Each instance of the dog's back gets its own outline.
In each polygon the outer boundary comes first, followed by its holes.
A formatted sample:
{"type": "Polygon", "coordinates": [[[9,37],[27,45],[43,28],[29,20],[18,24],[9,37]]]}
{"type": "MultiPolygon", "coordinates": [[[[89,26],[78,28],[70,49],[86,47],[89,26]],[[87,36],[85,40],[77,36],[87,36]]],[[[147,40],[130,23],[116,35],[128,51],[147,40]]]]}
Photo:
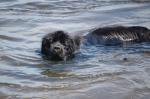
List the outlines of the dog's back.
{"type": "Polygon", "coordinates": [[[114,27],[108,27],[100,28],[96,29],[90,33],[86,36],[87,42],[93,44],[103,44],[110,45],[121,44],[129,42],[149,42],[150,40],[150,30],[147,28],[139,26],[133,26],[129,27],[121,26],[118,26],[114,27]]]}

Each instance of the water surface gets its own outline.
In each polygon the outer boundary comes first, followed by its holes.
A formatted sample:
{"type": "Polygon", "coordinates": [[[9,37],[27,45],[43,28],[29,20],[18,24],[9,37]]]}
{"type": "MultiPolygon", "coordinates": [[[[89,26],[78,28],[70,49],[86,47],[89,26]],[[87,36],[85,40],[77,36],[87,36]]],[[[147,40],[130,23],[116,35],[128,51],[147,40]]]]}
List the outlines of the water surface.
{"type": "Polygon", "coordinates": [[[51,99],[121,99],[149,99],[150,95],[150,43],[144,43],[128,45],[124,47],[114,46],[86,46],[82,45],[81,49],[74,59],[64,62],[54,62],[42,59],[41,55],[40,55],[41,39],[47,33],[57,30],[63,30],[67,31],[72,35],[78,33],[84,35],[93,28],[114,25],[138,25],[150,28],[150,2],[142,0],[1,0],[0,3],[0,98],[3,99],[51,99]]]}

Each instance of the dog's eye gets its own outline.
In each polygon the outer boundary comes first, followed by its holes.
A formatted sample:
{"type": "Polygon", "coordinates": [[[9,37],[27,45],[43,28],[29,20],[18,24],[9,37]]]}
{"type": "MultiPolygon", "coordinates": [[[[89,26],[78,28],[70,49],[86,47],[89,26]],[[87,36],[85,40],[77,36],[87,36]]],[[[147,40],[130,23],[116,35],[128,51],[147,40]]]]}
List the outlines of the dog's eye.
{"type": "Polygon", "coordinates": [[[63,41],[64,42],[61,42],[62,45],[67,46],[67,43],[63,41]]]}
{"type": "Polygon", "coordinates": [[[71,42],[72,41],[68,40],[66,42],[65,40],[65,45],[67,45],[68,46],[71,42]]]}
{"type": "Polygon", "coordinates": [[[65,47],[66,50],[69,50],[69,47],[65,47]]]}

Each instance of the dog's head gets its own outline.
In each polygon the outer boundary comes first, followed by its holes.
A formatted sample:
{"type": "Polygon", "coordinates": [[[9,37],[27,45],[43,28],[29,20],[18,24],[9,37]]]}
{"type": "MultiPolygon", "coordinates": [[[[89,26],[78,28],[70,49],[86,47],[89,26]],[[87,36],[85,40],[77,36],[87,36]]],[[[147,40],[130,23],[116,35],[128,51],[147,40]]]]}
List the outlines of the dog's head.
{"type": "Polygon", "coordinates": [[[74,52],[78,49],[77,48],[79,45],[76,39],[75,39],[68,35],[69,34],[63,31],[57,31],[46,35],[42,40],[42,49],[41,49],[43,54],[49,58],[49,59],[54,60],[65,60],[69,58],[67,57],[73,56],[74,52]]]}

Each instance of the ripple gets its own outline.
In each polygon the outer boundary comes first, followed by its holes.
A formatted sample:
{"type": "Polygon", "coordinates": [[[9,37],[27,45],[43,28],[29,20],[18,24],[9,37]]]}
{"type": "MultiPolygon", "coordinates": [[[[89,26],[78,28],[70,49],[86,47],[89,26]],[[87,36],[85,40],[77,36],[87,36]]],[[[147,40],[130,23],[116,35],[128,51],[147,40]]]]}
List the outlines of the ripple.
{"type": "Polygon", "coordinates": [[[5,40],[11,41],[15,41],[18,42],[23,41],[23,39],[15,37],[3,35],[0,35],[0,39],[5,40]]]}

